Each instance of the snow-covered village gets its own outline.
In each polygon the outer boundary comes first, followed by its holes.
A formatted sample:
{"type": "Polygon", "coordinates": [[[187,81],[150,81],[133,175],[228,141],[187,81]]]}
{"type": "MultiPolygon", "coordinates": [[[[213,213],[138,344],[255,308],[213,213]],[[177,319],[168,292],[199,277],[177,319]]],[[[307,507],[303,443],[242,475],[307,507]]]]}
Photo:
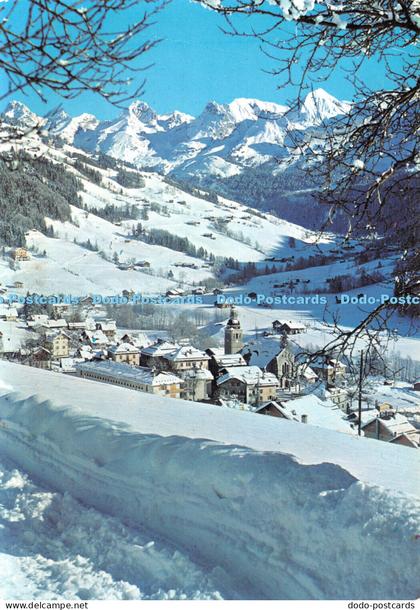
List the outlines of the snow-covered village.
{"type": "Polygon", "coordinates": [[[420,26],[411,0],[387,0],[376,5],[363,0],[338,6],[308,1],[186,0],[105,3],[27,2],[17,17],[15,2],[0,2],[0,39],[5,41],[0,67],[6,83],[0,102],[0,601],[72,601],[72,608],[88,608],[91,601],[124,605],[124,600],[243,600],[336,600],[376,600],[377,608],[413,608],[418,594],[418,546],[420,542],[420,397],[417,154],[415,132],[418,110],[413,57],[405,54],[420,26]],[[157,60],[146,69],[138,65],[144,54],[157,60]],[[272,69],[256,62],[261,55],[272,69]],[[145,69],[149,79],[138,82],[145,69]]]}

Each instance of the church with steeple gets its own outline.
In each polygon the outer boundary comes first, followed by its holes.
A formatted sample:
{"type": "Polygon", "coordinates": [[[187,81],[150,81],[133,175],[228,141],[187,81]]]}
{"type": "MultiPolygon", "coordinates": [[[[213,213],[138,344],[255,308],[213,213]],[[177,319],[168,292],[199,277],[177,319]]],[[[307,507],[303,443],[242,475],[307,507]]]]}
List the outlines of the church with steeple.
{"type": "Polygon", "coordinates": [[[238,318],[238,313],[236,307],[232,305],[229,319],[226,325],[225,330],[224,344],[225,348],[225,354],[234,354],[239,352],[243,347],[243,333],[240,322],[238,318]]]}

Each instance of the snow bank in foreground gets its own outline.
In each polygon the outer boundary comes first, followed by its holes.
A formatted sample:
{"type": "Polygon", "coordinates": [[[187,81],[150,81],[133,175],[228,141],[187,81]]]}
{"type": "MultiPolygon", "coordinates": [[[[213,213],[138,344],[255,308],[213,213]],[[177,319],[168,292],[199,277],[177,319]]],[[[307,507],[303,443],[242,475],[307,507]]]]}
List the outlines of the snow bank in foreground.
{"type": "MultiPolygon", "coordinates": [[[[301,464],[291,455],[273,451],[263,451],[196,438],[147,434],[127,425],[85,413],[82,400],[79,409],[55,405],[40,398],[3,393],[0,399],[0,440],[5,452],[32,475],[102,511],[117,516],[128,524],[144,526],[185,549],[192,559],[218,574],[217,566],[230,575],[224,587],[245,598],[413,598],[417,595],[416,553],[419,542],[415,540],[420,504],[414,496],[364,483],[336,463],[301,464]]],[[[384,446],[382,470],[395,455],[407,456],[407,469],[399,475],[410,479],[418,453],[411,449],[398,448],[402,454],[384,443],[376,443],[384,446]]],[[[228,427],[242,418],[250,434],[263,416],[243,413],[231,417],[231,410],[213,409],[228,427]]],[[[314,446],[326,431],[297,424],[307,440],[313,435],[314,446]]],[[[207,410],[196,404],[198,432],[205,436],[207,410]]],[[[166,415],[164,406],[150,409],[148,416],[164,425],[166,415]]],[[[287,430],[274,422],[266,424],[276,436],[287,430]]],[[[323,439],[347,439],[346,435],[329,432],[323,439]]],[[[53,381],[54,375],[36,372],[44,382],[53,381]]],[[[85,386],[87,396],[90,390],[105,388],[92,383],[85,386]]],[[[355,444],[366,461],[363,440],[355,444]]],[[[115,412],[121,417],[122,405],[114,403],[115,412]]],[[[129,394],[121,391],[121,404],[129,394]]],[[[136,395],[146,403],[150,397],[136,395]]],[[[176,400],[179,410],[186,404],[176,400]]],[[[76,389],[81,382],[70,380],[76,389]]]]}
{"type": "Polygon", "coordinates": [[[115,518],[103,515],[95,510],[84,506],[67,494],[47,491],[33,484],[28,478],[5,460],[0,465],[0,549],[0,599],[174,599],[219,599],[221,594],[212,586],[208,576],[179,551],[165,546],[142,531],[129,529],[115,518]]]}

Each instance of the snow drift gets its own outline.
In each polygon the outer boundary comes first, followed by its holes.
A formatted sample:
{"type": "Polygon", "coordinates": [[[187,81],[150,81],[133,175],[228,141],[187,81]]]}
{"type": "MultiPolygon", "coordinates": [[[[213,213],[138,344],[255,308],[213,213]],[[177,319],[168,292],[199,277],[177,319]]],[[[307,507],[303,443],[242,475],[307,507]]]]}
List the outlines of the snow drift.
{"type": "Polygon", "coordinates": [[[0,367],[0,378],[8,379],[15,391],[0,388],[0,438],[4,453],[35,477],[60,491],[66,491],[87,505],[119,518],[129,525],[146,527],[177,545],[208,570],[229,574],[227,588],[243,598],[414,598],[417,592],[416,559],[419,503],[415,496],[395,489],[382,487],[372,484],[379,463],[382,474],[395,459],[400,467],[400,476],[414,493],[416,451],[293,423],[254,414],[160,398],[2,363],[0,367]],[[358,469],[362,455],[364,476],[358,477],[338,463],[319,461],[313,447],[335,441],[342,444],[346,459],[358,469]],[[264,429],[268,448],[284,437],[295,436],[295,454],[270,450],[256,450],[249,439],[255,434],[257,439],[264,429]],[[185,435],[170,434],[164,420],[172,417],[189,420],[185,435]],[[224,443],[238,426],[243,430],[243,446],[224,443]],[[313,452],[312,463],[301,463],[299,441],[313,452]],[[95,399],[104,412],[102,417],[90,406],[95,399]],[[36,396],[27,392],[30,385],[40,387],[36,396]],[[150,432],[151,420],[157,431],[161,427],[165,435],[150,432]],[[134,418],[127,413],[135,410],[133,399],[140,405],[134,418]],[[205,440],[207,423],[211,435],[220,439],[205,440]]]}

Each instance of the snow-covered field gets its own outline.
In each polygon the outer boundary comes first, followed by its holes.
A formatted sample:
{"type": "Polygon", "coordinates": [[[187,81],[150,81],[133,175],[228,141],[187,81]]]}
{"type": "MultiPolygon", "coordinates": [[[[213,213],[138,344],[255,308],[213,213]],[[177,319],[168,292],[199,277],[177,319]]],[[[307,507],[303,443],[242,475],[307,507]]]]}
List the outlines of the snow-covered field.
{"type": "MultiPolygon", "coordinates": [[[[151,578],[142,579],[131,560],[126,568],[118,552],[114,564],[99,563],[86,534],[86,542],[78,541],[71,516],[52,517],[58,524],[48,529],[52,544],[56,540],[58,552],[49,559],[56,562],[67,536],[59,524],[70,518],[70,554],[80,548],[81,562],[89,561],[93,597],[113,588],[116,597],[144,590],[145,596],[158,596],[156,582],[167,595],[169,588],[184,592],[201,591],[200,595],[248,598],[414,598],[418,593],[416,562],[419,510],[418,453],[407,448],[250,413],[152,396],[3,362],[0,366],[0,435],[3,454],[42,485],[52,489],[53,504],[64,502],[83,514],[80,527],[99,518],[99,540],[105,533],[100,525],[118,533],[117,549],[130,534],[126,527],[139,528],[140,548],[153,532],[153,540],[162,540],[161,560],[150,566],[151,578]],[[159,581],[172,547],[180,549],[187,580],[192,570],[196,575],[187,585],[181,574],[178,586],[171,584],[171,577],[159,581]],[[81,509],[72,497],[94,510],[81,509]]],[[[40,564],[51,551],[23,537],[30,560],[40,564]],[[39,561],[34,549],[41,548],[39,561]]],[[[7,570],[12,571],[17,560],[9,548],[10,558],[2,557],[7,570]]],[[[82,575],[79,595],[75,583],[72,594],[88,597],[82,575]]],[[[33,510],[51,514],[46,499],[47,508],[33,510]]],[[[19,474],[15,486],[23,485],[19,474]]],[[[66,595],[64,587],[57,595],[66,595]]]]}

